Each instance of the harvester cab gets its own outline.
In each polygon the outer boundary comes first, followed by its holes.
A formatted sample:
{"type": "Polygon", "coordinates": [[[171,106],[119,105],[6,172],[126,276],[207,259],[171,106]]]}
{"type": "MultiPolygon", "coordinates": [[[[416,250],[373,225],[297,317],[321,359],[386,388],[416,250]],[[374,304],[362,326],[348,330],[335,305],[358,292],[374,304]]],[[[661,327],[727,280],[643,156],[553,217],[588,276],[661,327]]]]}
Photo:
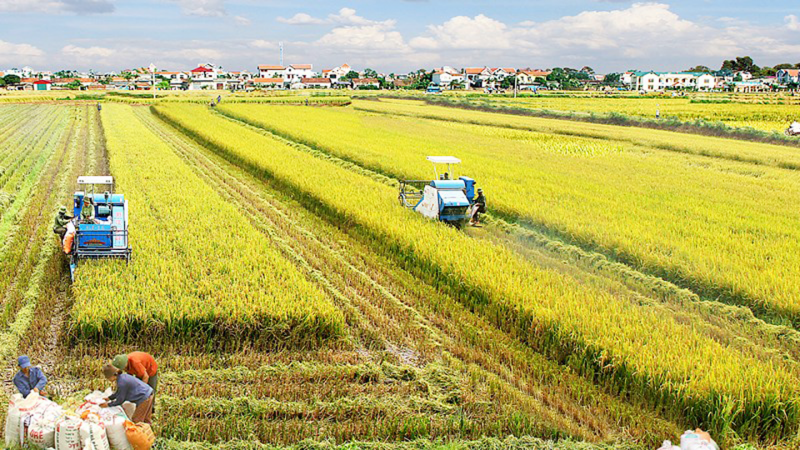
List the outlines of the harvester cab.
{"type": "Polygon", "coordinates": [[[128,206],[123,194],[114,193],[114,181],[112,176],[83,176],[78,178],[78,189],[73,196],[73,214],[75,223],[75,232],[70,249],[70,275],[73,282],[78,262],[82,259],[109,258],[121,258],[129,262],[131,254],[128,239],[128,206]],[[91,212],[82,213],[84,208],[93,208],[91,212]]]}
{"type": "Polygon", "coordinates": [[[410,208],[428,218],[438,220],[455,226],[459,229],[469,218],[469,210],[472,204],[475,193],[475,181],[471,178],[465,176],[455,177],[453,166],[460,164],[460,160],[452,156],[428,156],[427,160],[433,163],[434,169],[434,180],[401,180],[399,198],[401,205],[410,208]]]}

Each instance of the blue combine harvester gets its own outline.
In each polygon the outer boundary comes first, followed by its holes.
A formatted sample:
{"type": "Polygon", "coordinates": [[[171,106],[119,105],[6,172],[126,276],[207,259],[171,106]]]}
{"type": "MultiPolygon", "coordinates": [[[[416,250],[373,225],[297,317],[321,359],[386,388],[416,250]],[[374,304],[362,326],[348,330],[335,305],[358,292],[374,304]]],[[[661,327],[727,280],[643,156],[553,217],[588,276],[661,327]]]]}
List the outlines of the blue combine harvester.
{"type": "Polygon", "coordinates": [[[73,200],[73,214],[76,222],[74,239],[72,246],[70,264],[70,274],[73,282],[78,262],[82,259],[103,258],[122,258],[129,262],[132,253],[128,240],[128,206],[123,194],[113,193],[114,183],[112,176],[84,176],[78,178],[78,186],[79,190],[75,192],[73,200]],[[93,220],[81,220],[86,197],[92,202],[87,206],[94,209],[93,220]]]}
{"type": "Polygon", "coordinates": [[[418,212],[427,218],[439,220],[459,228],[468,221],[475,194],[475,180],[466,176],[462,176],[455,180],[452,166],[460,163],[460,159],[450,156],[427,156],[427,160],[433,163],[435,179],[431,180],[401,180],[399,199],[401,204],[418,212]],[[443,164],[447,166],[446,170],[440,174],[437,168],[437,164],[443,164]]]}

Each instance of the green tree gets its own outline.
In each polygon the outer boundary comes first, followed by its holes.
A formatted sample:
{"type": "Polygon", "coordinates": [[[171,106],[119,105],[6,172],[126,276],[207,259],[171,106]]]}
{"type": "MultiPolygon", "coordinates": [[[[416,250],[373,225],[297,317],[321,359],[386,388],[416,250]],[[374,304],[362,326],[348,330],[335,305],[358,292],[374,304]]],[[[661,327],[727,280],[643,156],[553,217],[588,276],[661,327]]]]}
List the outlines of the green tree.
{"type": "Polygon", "coordinates": [[[16,75],[11,74],[3,76],[3,79],[6,85],[16,85],[20,83],[21,82],[21,78],[16,75]]]}
{"type": "Polygon", "coordinates": [[[621,74],[619,73],[611,73],[606,75],[603,81],[604,86],[605,85],[615,85],[620,83],[621,78],[621,74]]]}
{"type": "Polygon", "coordinates": [[[4,87],[6,84],[4,78],[1,78],[0,76],[0,87],[4,87]]]}
{"type": "Polygon", "coordinates": [[[169,90],[170,88],[170,82],[166,80],[163,80],[156,84],[156,88],[162,90],[169,90]]]}
{"type": "Polygon", "coordinates": [[[72,90],[80,90],[82,87],[82,83],[78,80],[73,80],[65,85],[66,88],[72,90]]]}
{"type": "Polygon", "coordinates": [[[378,77],[378,73],[375,70],[368,68],[364,70],[364,77],[367,78],[376,78],[378,77]]]}
{"type": "Polygon", "coordinates": [[[345,81],[353,79],[360,78],[359,74],[356,72],[351,70],[345,75],[340,79],[344,81],[345,81]]]}
{"type": "Polygon", "coordinates": [[[702,65],[698,65],[690,68],[686,71],[691,72],[695,72],[708,73],[712,71],[709,67],[702,65]]]}
{"type": "Polygon", "coordinates": [[[753,59],[749,56],[745,56],[743,57],[737,57],[733,60],[725,60],[722,65],[721,69],[723,70],[727,69],[735,72],[738,71],[746,71],[752,73],[759,72],[760,68],[754,63],[753,59]]]}

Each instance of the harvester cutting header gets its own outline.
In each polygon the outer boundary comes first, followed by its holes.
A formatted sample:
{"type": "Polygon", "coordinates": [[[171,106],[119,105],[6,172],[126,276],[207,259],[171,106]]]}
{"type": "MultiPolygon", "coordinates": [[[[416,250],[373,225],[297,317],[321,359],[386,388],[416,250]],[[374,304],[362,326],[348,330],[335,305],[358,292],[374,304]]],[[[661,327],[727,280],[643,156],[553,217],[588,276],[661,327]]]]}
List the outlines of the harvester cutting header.
{"type": "Polygon", "coordinates": [[[485,212],[485,199],[481,189],[477,189],[477,198],[475,180],[466,176],[455,177],[453,166],[461,163],[460,159],[450,156],[427,156],[427,160],[433,163],[434,173],[434,180],[401,180],[399,198],[401,205],[413,209],[428,218],[438,220],[459,228],[469,220],[472,225],[477,224],[478,214],[485,212]],[[438,165],[447,166],[440,174],[438,165]]]}

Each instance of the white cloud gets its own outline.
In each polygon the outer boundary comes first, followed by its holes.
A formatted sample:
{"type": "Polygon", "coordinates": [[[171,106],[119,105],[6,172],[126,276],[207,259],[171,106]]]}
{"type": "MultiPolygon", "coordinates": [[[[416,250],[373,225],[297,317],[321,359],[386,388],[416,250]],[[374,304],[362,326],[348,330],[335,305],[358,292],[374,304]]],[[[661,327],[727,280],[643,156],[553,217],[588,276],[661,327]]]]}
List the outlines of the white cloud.
{"type": "MultiPolygon", "coordinates": [[[[753,25],[744,20],[711,20],[712,25],[688,20],[673,12],[668,4],[648,2],[634,4],[607,11],[585,11],[578,14],[540,22],[528,20],[509,25],[482,14],[472,17],[456,16],[440,24],[429,26],[423,35],[410,39],[409,44],[416,51],[436,51],[450,64],[470,65],[499,64],[540,67],[588,64],[607,70],[621,70],[636,67],[644,69],[676,70],[700,63],[712,66],[734,56],[747,54],[756,57],[776,59],[781,54],[798,54],[797,46],[781,33],[781,28],[753,25]]],[[[787,16],[784,21],[789,29],[800,29],[800,19],[794,16],[787,16]]]]}
{"type": "Polygon", "coordinates": [[[278,17],[277,20],[279,22],[292,25],[317,25],[327,23],[325,20],[313,17],[308,14],[304,13],[298,13],[293,16],[289,18],[278,17]]]}
{"type": "Polygon", "coordinates": [[[785,17],[785,20],[786,26],[789,30],[796,31],[800,31],[800,19],[795,15],[789,15],[785,17]]]}
{"type": "Polygon", "coordinates": [[[277,48],[277,43],[272,41],[260,40],[252,40],[254,41],[250,41],[249,45],[254,48],[265,49],[270,48],[268,49],[277,48]]]}
{"type": "Polygon", "coordinates": [[[105,58],[113,55],[115,51],[109,48],[95,46],[91,47],[80,47],[73,45],[68,45],[62,48],[62,53],[67,56],[74,57],[80,59],[105,58]]]}
{"type": "Polygon", "coordinates": [[[97,14],[110,13],[115,10],[114,4],[109,0],[32,0],[28,1],[24,0],[0,0],[0,12],[30,13],[59,14],[67,13],[80,14],[97,14]]]}
{"type": "Polygon", "coordinates": [[[243,26],[249,26],[253,23],[252,22],[251,20],[243,16],[234,16],[234,20],[236,24],[243,26]]]}
{"type": "Polygon", "coordinates": [[[357,15],[354,9],[345,7],[340,9],[337,14],[331,14],[325,19],[314,17],[306,13],[298,13],[289,18],[278,17],[276,20],[279,22],[292,25],[318,25],[327,24],[350,25],[357,25],[362,26],[373,25],[394,26],[397,22],[393,20],[379,21],[374,21],[357,15]]]}
{"type": "Polygon", "coordinates": [[[0,63],[5,64],[13,64],[21,66],[28,63],[40,62],[45,54],[41,49],[29,44],[16,44],[0,40],[0,63]]]}
{"type": "Polygon", "coordinates": [[[441,25],[433,25],[428,27],[428,35],[412,39],[410,43],[412,47],[427,49],[437,49],[441,48],[452,49],[490,49],[495,50],[511,48],[512,34],[504,23],[481,14],[472,18],[464,16],[457,16],[445,22],[441,25]]]}
{"type": "Polygon", "coordinates": [[[208,17],[221,17],[227,15],[224,0],[169,0],[180,5],[183,14],[188,15],[208,17]]]}

